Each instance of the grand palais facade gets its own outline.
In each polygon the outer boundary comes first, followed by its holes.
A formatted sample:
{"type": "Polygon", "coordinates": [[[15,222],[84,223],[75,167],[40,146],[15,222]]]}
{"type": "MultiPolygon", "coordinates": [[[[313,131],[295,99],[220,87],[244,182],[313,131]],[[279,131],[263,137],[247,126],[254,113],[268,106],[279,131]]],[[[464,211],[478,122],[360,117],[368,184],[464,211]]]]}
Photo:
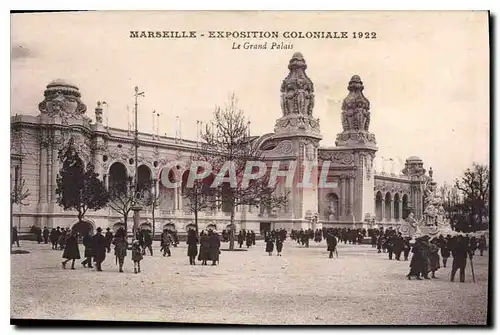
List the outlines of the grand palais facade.
{"type": "MultiPolygon", "coordinates": [[[[377,173],[373,167],[378,148],[374,134],[370,133],[370,103],[363,93],[364,86],[359,76],[355,75],[349,81],[345,99],[342,104],[342,132],[338,133],[334,148],[319,145],[322,138],[318,119],[314,118],[314,85],[306,73],[307,66],[302,54],[295,53],[288,64],[289,73],[281,84],[281,114],[275,125],[274,132],[253,138],[253,144],[260,148],[266,160],[295,161],[300,164],[307,160],[321,166],[325,160],[330,161],[327,177],[330,187],[293,188],[286,190],[279,184],[275,192],[288,192],[288,205],[276,211],[264,211],[246,206],[237,206],[235,222],[238,229],[253,230],[257,233],[272,228],[299,229],[326,226],[369,227],[374,226],[398,226],[411,211],[418,220],[423,214],[422,202],[423,184],[428,178],[421,159],[415,156],[407,158],[402,173],[377,173]]],[[[179,187],[167,188],[160,182],[163,169],[173,161],[188,161],[199,145],[196,141],[139,132],[137,163],[135,159],[134,132],[104,126],[102,104],[95,106],[95,123],[87,115],[87,108],[77,86],[61,79],[56,79],[48,84],[38,106],[38,116],[18,114],[11,117],[11,183],[24,179],[30,194],[23,204],[13,206],[13,223],[22,234],[34,225],[42,227],[73,227],[77,222],[76,213],[62,210],[56,201],[56,180],[61,164],[58,158],[59,149],[72,137],[82,160],[92,163],[108,188],[134,174],[136,163],[138,178],[151,181],[154,189],[160,200],[154,214],[155,231],[160,232],[166,225],[182,233],[194,224],[194,217],[185,204],[187,200],[183,195],[183,171],[168,170],[179,187]]],[[[92,230],[98,227],[116,229],[122,222],[122,216],[108,207],[98,211],[88,211],[85,220],[92,230]]],[[[199,214],[199,229],[211,226],[219,230],[226,229],[230,222],[230,215],[224,205],[214,209],[206,210],[199,214]]],[[[146,208],[140,213],[141,225],[151,227],[153,220],[151,209],[146,208]]]]}

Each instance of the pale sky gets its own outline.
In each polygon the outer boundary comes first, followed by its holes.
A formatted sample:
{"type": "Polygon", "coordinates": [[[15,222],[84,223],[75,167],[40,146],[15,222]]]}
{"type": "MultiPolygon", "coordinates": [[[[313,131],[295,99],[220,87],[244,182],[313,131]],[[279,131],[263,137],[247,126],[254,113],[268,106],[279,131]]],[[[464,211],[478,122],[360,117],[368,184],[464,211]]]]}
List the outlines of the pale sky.
{"type": "Polygon", "coordinates": [[[323,138],[321,146],[334,146],[336,134],[341,132],[341,102],[347,94],[347,84],[352,75],[358,74],[365,84],[365,96],[371,101],[371,131],[377,136],[379,167],[381,157],[391,157],[398,163],[413,155],[421,157],[427,169],[432,166],[436,181],[449,183],[475,162],[486,164],[489,158],[489,57],[487,12],[188,12],[95,12],[87,13],[12,14],[11,113],[37,115],[46,84],[56,78],[64,78],[78,86],[88,109],[87,115],[93,119],[96,100],[105,100],[109,105],[109,126],[127,128],[127,106],[133,107],[134,86],[138,85],[145,95],[139,102],[139,131],[153,132],[153,109],[161,113],[159,134],[173,136],[175,116],[180,116],[183,138],[195,139],[196,120],[209,121],[215,105],[224,105],[230,92],[236,92],[240,106],[252,122],[252,134],[261,135],[273,131],[275,120],[281,116],[279,91],[281,83],[288,73],[288,62],[294,52],[302,52],[308,66],[307,73],[315,85],[316,98],[314,116],[319,118],[323,138]],[[237,31],[320,31],[377,32],[377,39],[362,40],[349,38],[344,40],[271,39],[267,41],[292,42],[293,50],[231,50],[233,42],[264,42],[254,39],[211,39],[199,36],[212,30],[237,31]],[[196,30],[199,38],[194,39],[129,39],[129,30],[196,30]]]}

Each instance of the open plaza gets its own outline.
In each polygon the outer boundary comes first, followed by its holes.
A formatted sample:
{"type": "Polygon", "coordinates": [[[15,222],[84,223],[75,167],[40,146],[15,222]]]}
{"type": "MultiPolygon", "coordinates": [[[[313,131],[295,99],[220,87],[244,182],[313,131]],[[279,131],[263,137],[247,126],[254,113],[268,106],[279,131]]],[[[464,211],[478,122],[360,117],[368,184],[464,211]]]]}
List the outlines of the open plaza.
{"type": "Polygon", "coordinates": [[[312,242],[308,249],[287,238],[284,244],[283,257],[269,256],[265,251],[265,242],[259,241],[246,251],[222,251],[219,266],[189,266],[186,243],[182,241],[177,248],[172,248],[172,257],[163,257],[159,251],[159,242],[154,242],[154,256],[144,256],[141,273],[134,274],[130,255],[125,260],[124,273],[119,273],[113,252],[108,253],[101,272],[85,268],[76,262],[76,270],[61,269],[62,251],[51,250],[50,244],[40,244],[30,241],[21,241],[21,248],[31,253],[11,255],[11,318],[24,318],[87,320],[146,321],[200,323],[246,324],[371,325],[415,325],[485,325],[487,318],[488,288],[488,252],[482,257],[476,254],[473,260],[476,284],[472,280],[470,264],[466,264],[466,283],[450,282],[450,263],[436,272],[437,279],[425,280],[406,280],[410,261],[389,260],[386,252],[377,254],[377,250],[369,245],[338,244],[338,258],[329,259],[325,241],[319,244],[312,242]]]}

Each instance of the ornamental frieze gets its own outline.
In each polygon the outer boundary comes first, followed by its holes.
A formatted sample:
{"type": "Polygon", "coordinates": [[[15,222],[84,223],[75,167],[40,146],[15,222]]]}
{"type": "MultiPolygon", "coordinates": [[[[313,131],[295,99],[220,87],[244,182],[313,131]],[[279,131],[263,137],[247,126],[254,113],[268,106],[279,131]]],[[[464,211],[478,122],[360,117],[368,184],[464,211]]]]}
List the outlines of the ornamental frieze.
{"type": "Polygon", "coordinates": [[[345,152],[325,151],[320,151],[319,153],[319,157],[324,161],[330,161],[336,164],[343,165],[349,165],[353,164],[354,160],[354,155],[350,153],[345,152]]]}

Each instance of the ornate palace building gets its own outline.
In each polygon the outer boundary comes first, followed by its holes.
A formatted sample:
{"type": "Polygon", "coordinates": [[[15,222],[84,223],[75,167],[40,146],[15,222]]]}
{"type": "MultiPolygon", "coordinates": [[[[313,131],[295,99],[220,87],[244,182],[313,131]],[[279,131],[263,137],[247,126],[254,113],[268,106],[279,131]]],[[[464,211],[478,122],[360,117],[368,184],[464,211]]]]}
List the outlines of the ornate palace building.
{"type": "MultiPolygon", "coordinates": [[[[426,177],[422,160],[415,156],[408,158],[400,174],[376,173],[373,161],[378,150],[375,135],[370,132],[371,104],[363,94],[364,84],[356,74],[348,82],[347,95],[343,101],[341,118],[342,130],[338,135],[334,147],[324,147],[320,145],[322,137],[319,120],[314,117],[314,85],[306,73],[307,65],[301,53],[294,53],[288,65],[289,72],[281,84],[281,116],[276,122],[274,132],[253,138],[253,144],[261,149],[266,160],[279,160],[284,163],[295,161],[299,164],[309,160],[321,167],[324,161],[331,161],[327,177],[330,187],[297,188],[286,189],[281,183],[275,192],[288,192],[289,204],[276,212],[243,206],[236,208],[236,229],[249,229],[257,232],[273,228],[315,228],[323,226],[369,227],[373,225],[398,226],[412,210],[418,220],[423,216],[423,184],[432,179],[432,172],[426,177]]],[[[73,227],[77,221],[76,213],[63,210],[56,202],[56,179],[60,166],[58,150],[72,137],[82,160],[93,163],[108,189],[135,174],[134,132],[103,126],[103,111],[100,102],[95,108],[95,124],[86,116],[87,110],[77,86],[57,78],[46,86],[43,100],[38,106],[39,116],[19,115],[11,116],[11,183],[24,179],[30,194],[23,205],[13,205],[13,223],[24,233],[33,225],[44,227],[73,227]]],[[[162,171],[170,161],[189,161],[191,153],[199,148],[198,142],[146,133],[138,133],[138,181],[152,181],[153,189],[159,196],[159,204],[154,213],[155,231],[159,232],[167,226],[183,232],[194,224],[194,216],[187,208],[183,192],[183,170],[162,171]],[[177,182],[178,188],[164,188],[160,180],[162,173],[170,173],[169,177],[177,182]]],[[[110,227],[115,230],[121,223],[121,216],[109,208],[93,212],[86,213],[86,224],[90,229],[110,227]]],[[[225,204],[219,208],[202,212],[199,216],[200,229],[211,226],[219,230],[225,229],[231,220],[225,204]]],[[[151,227],[153,220],[151,209],[145,208],[141,213],[141,224],[151,227]]]]}

